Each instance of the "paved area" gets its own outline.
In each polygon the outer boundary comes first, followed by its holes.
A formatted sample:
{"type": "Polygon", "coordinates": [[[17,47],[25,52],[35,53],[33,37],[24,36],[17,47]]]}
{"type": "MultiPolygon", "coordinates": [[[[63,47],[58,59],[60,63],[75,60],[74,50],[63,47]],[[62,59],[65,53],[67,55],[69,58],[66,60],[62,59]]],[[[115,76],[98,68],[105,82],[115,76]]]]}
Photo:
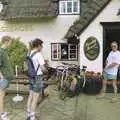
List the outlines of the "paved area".
{"type": "MultiPolygon", "coordinates": [[[[50,91],[51,93],[49,97],[47,98],[38,106],[37,111],[37,120],[120,120],[120,95],[118,96],[118,100],[114,102],[111,102],[112,94],[107,94],[107,96],[103,99],[96,99],[96,96],[90,96],[84,95],[82,94],[77,97],[71,98],[72,99],[68,98],[67,97],[65,101],[60,100],[58,96],[59,96],[58,91],[57,91],[55,86],[53,85],[54,86],[50,86],[50,91]]],[[[27,95],[24,96],[24,101],[18,103],[14,103],[11,98],[15,95],[8,95],[5,100],[6,106],[5,104],[6,111],[8,111],[10,112],[9,117],[10,115],[10,120],[25,120],[26,116],[25,117],[26,109],[27,95]]]]}

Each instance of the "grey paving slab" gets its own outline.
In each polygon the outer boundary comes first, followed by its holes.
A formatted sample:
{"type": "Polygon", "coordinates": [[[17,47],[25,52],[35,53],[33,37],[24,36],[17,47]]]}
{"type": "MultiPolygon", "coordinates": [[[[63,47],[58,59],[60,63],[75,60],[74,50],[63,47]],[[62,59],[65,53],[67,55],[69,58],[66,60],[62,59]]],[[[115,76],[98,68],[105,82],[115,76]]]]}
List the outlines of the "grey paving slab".
{"type": "MultiPolygon", "coordinates": [[[[107,94],[107,96],[103,99],[96,99],[96,96],[90,96],[84,95],[82,94],[77,97],[72,98],[68,98],[64,101],[60,100],[58,91],[56,91],[55,86],[50,86],[50,96],[41,103],[38,107],[36,112],[37,114],[37,120],[120,120],[120,94],[118,97],[118,101],[112,103],[111,100],[111,99],[113,96],[113,94],[107,94]]],[[[11,113],[9,114],[10,120],[25,120],[26,117],[25,112],[26,114],[26,110],[27,96],[24,96],[24,101],[18,103],[14,103],[12,100],[13,95],[8,94],[5,100],[5,109],[11,113]]]]}

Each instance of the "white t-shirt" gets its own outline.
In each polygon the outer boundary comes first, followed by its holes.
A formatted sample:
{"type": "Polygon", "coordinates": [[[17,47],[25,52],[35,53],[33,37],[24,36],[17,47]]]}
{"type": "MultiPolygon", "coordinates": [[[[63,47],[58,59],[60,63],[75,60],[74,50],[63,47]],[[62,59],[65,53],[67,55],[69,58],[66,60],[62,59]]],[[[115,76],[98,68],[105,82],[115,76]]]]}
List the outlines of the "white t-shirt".
{"type": "MultiPolygon", "coordinates": [[[[109,65],[113,63],[117,63],[120,64],[120,52],[118,51],[115,52],[111,51],[108,56],[107,59],[107,65],[109,65]]],[[[117,75],[119,65],[117,65],[114,67],[106,69],[106,72],[109,74],[113,75],[117,75]]]]}
{"type": "MultiPolygon", "coordinates": [[[[38,67],[37,75],[42,75],[43,73],[40,66],[38,69],[39,64],[41,66],[43,66],[45,64],[44,59],[41,53],[42,52],[37,52],[32,58],[35,69],[36,71],[38,67]]],[[[34,50],[32,50],[30,54],[31,55],[36,51],[34,50]]]]}

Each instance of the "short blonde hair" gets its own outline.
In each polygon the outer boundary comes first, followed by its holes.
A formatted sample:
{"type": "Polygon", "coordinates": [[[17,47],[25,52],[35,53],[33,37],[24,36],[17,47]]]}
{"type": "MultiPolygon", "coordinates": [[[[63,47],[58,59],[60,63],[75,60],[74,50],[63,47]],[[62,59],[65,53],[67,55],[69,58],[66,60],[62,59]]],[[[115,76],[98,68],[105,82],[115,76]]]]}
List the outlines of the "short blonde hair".
{"type": "Polygon", "coordinates": [[[3,36],[2,39],[2,44],[3,44],[8,41],[8,42],[12,40],[13,39],[9,36],[3,36]]]}
{"type": "Polygon", "coordinates": [[[118,46],[118,43],[115,41],[114,41],[110,44],[113,45],[113,44],[118,46]]]}

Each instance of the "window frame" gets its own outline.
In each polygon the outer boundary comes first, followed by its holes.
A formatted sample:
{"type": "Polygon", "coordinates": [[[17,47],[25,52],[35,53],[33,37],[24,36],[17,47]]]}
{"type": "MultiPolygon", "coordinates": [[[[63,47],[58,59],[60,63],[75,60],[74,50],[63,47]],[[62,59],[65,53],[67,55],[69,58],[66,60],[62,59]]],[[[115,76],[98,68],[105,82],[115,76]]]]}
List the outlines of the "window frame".
{"type": "Polygon", "coordinates": [[[81,4],[80,0],[60,0],[59,3],[59,15],[79,15],[80,13],[80,8],[81,4]],[[72,2],[72,12],[67,12],[67,8],[69,8],[67,6],[68,2],[72,2]],[[78,2],[78,8],[77,6],[78,10],[77,12],[74,12],[74,2],[78,2]],[[65,12],[63,12],[61,11],[62,3],[65,3],[66,9],[65,7],[65,12]]]}
{"type": "MultiPolygon", "coordinates": [[[[54,61],[78,61],[78,52],[79,54],[78,50],[79,52],[79,48],[78,44],[74,44],[62,43],[51,43],[51,60],[54,61]],[[61,52],[61,45],[68,45],[68,59],[62,59],[61,56],[62,55],[61,52]],[[75,51],[76,49],[76,58],[70,58],[71,53],[70,52],[71,48],[70,50],[70,46],[71,46],[74,45],[76,46],[75,51]],[[57,47],[59,50],[59,46],[60,46],[60,50],[59,53],[57,53],[57,58],[52,57],[54,56],[53,50],[54,52],[53,47],[53,45],[57,45],[57,47]],[[60,57],[59,55],[60,53],[60,57]]],[[[57,49],[57,52],[59,51],[57,49]]]]}

